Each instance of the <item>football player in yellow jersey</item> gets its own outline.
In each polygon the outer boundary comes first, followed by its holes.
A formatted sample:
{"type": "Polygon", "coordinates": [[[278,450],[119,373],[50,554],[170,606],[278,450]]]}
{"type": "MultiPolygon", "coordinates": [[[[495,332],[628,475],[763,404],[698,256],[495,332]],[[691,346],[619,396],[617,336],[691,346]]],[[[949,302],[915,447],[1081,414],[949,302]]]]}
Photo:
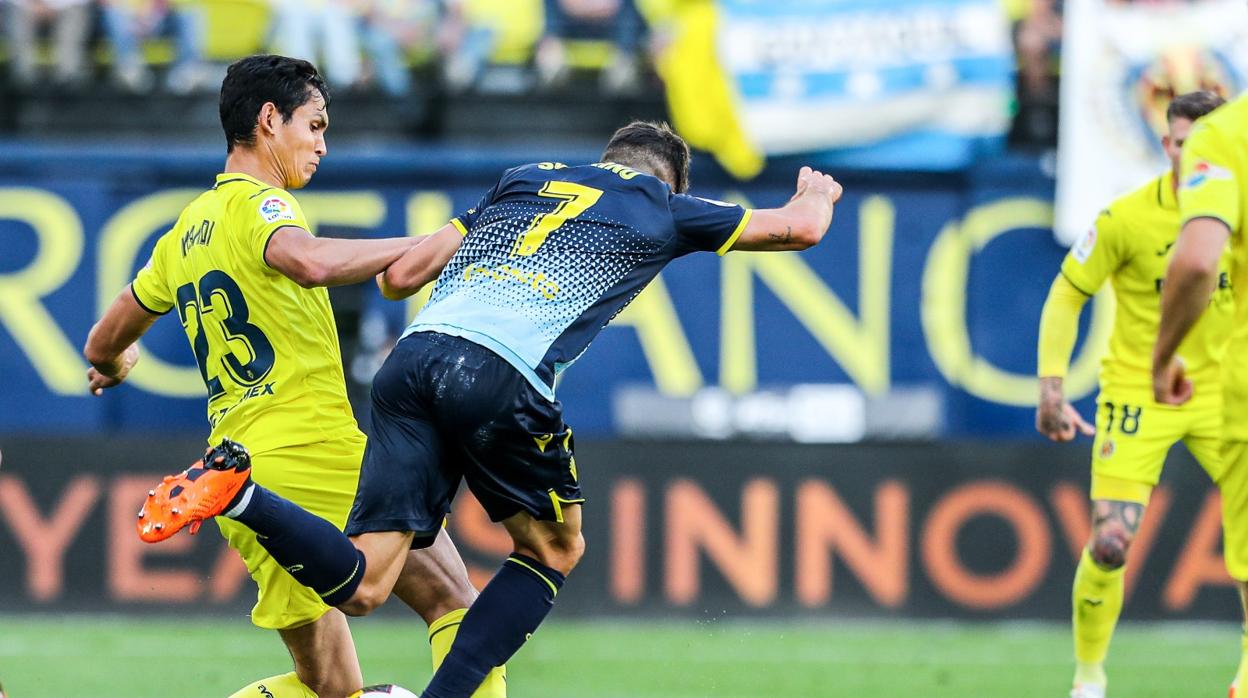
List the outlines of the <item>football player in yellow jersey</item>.
{"type": "MultiPolygon", "coordinates": [[[[92,329],[85,348],[90,389],[95,395],[124,381],[138,359],[137,341],[159,316],[173,312],[184,327],[208,393],[209,441],[217,442],[227,435],[244,440],[252,450],[253,478],[342,528],[354,499],[365,442],[348,403],[335,324],[326,287],[371,280],[420,241],[411,239],[343,240],[316,238],[291,191],[306,186],[326,153],[329,91],[312,63],[278,56],[252,56],[232,64],[222,85],[220,111],[228,145],[225,174],[184,209],[174,227],[159,239],[150,260],[92,329]]],[[[257,626],[278,630],[294,661],[295,672],[258,681],[235,696],[343,696],[364,685],[346,617],[290,576],[258,545],[254,531],[224,518],[218,523],[229,544],[240,552],[260,590],[251,618],[257,626]]],[[[428,622],[436,667],[452,643],[459,620],[476,595],[454,546],[443,530],[432,548],[410,553],[406,568],[423,583],[400,585],[395,592],[428,622]]],[[[492,673],[476,696],[504,696],[502,668],[492,673]]]]}
{"type": "Polygon", "coordinates": [[[1078,564],[1071,597],[1076,666],[1072,698],[1103,698],[1107,682],[1103,665],[1123,601],[1126,557],[1170,447],[1182,440],[1216,483],[1222,477],[1220,362],[1230,330],[1232,307],[1228,280],[1229,254],[1222,257],[1222,284],[1205,317],[1179,349],[1191,381],[1198,386],[1199,398],[1181,407],[1156,403],[1152,398],[1150,345],[1157,332],[1163,276],[1179,225],[1176,179],[1182,147],[1194,121],[1222,104],[1221,98],[1209,92],[1194,92],[1173,99],[1167,113],[1169,133],[1162,141],[1173,168],[1110,204],[1098,217],[1092,229],[1071,248],[1052,286],[1042,314],[1039,350],[1040,401],[1036,429],[1054,441],[1069,441],[1078,433],[1094,436],[1091,487],[1093,515],[1091,536],[1078,564]],[[1076,337],[1080,308],[1109,279],[1118,304],[1109,349],[1102,363],[1095,430],[1085,422],[1064,397],[1062,385],[1076,337]]]}
{"type": "MultiPolygon", "coordinates": [[[[1192,384],[1172,357],[1206,310],[1208,297],[1220,286],[1217,259],[1229,239],[1232,251],[1231,284],[1235,298],[1235,315],[1223,382],[1225,410],[1223,456],[1227,471],[1221,486],[1223,502],[1224,554],[1228,572],[1237,582],[1248,614],[1248,414],[1248,243],[1245,238],[1248,227],[1248,98],[1240,97],[1202,119],[1193,129],[1183,155],[1179,191],[1181,229],[1170,265],[1162,303],[1162,318],[1153,358],[1153,386],[1157,401],[1178,405],[1198,398],[1199,387],[1192,384]]],[[[1248,681],[1248,635],[1246,631],[1239,668],[1230,694],[1248,681]]]]}

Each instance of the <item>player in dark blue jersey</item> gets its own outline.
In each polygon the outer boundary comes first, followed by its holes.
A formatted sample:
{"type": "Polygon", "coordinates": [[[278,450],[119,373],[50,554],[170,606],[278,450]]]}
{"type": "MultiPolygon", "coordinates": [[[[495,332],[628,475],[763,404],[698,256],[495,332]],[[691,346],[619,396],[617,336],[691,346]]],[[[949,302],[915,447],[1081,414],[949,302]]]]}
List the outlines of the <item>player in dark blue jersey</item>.
{"type": "MultiPolygon", "coordinates": [[[[514,551],[465,615],[452,649],[423,694],[428,698],[469,697],[491,668],[503,664],[541,624],[565,578],[582,557],[581,502],[572,438],[554,394],[556,378],[669,261],[694,251],[797,250],[816,245],[829,227],[842,188],[830,176],[802,167],[794,196],[782,209],[756,210],[686,195],[690,155],[687,145],[665,125],[635,122],[615,132],[599,163],[573,167],[543,162],[508,170],[477,204],[393,264],[377,281],[388,299],[406,298],[437,277],[435,291],[376,376],[373,389],[373,428],[346,534],[257,485],[247,483],[230,502],[197,510],[196,516],[223,513],[255,529],[266,549],[297,579],[349,614],[366,614],[391,595],[408,550],[429,545],[437,535],[461,479],[465,481],[491,517],[504,525],[514,542],[514,551]]],[[[181,495],[163,506],[192,506],[216,484],[246,478],[246,454],[226,446],[221,463],[189,471],[181,495]]]]}

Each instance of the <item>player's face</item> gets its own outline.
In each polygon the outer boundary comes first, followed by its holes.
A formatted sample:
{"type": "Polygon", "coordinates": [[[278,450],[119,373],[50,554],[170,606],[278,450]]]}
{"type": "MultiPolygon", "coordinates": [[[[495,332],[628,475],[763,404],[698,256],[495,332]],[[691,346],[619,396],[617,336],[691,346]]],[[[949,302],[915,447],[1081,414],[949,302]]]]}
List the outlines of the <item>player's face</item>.
{"type": "Polygon", "coordinates": [[[1189,134],[1193,124],[1192,120],[1182,117],[1175,117],[1169,124],[1169,134],[1163,138],[1163,145],[1167,156],[1170,161],[1172,169],[1176,174],[1180,171],[1182,148],[1189,134]]]}
{"type": "Polygon", "coordinates": [[[319,166],[320,159],[326,155],[327,149],[324,133],[328,126],[328,116],[326,104],[319,92],[313,91],[311,97],[293,112],[290,122],[277,124],[275,136],[275,150],[287,189],[300,189],[308,183],[319,166]]]}

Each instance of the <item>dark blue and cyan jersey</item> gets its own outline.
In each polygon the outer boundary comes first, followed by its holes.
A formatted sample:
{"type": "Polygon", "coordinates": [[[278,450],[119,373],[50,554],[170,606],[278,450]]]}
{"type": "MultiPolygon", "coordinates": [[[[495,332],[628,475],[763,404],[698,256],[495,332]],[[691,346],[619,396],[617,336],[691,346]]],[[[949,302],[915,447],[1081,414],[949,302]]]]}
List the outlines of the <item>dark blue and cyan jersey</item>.
{"type": "Polygon", "coordinates": [[[659,179],[613,163],[568,167],[559,163],[537,163],[509,169],[477,205],[452,221],[466,239],[440,275],[430,300],[403,335],[431,331],[461,337],[492,350],[518,370],[546,399],[554,401],[554,383],[559,374],[582,354],[596,335],[673,259],[694,251],[727,252],[748,223],[751,212],[737,205],[675,193],[659,179]]]}
{"type": "Polygon", "coordinates": [[[372,427],[346,532],[350,535],[393,530],[415,532],[413,547],[431,545],[463,479],[494,522],[524,511],[539,520],[564,521],[564,506],[583,503],[574,455],[574,440],[553,392],[555,378],[670,260],[696,250],[728,251],[747,224],[751,214],[741,207],[673,193],[661,180],[611,163],[569,168],[555,162],[510,169],[474,208],[453,221],[466,238],[439,278],[431,299],[377,373],[372,387],[372,427]]]}

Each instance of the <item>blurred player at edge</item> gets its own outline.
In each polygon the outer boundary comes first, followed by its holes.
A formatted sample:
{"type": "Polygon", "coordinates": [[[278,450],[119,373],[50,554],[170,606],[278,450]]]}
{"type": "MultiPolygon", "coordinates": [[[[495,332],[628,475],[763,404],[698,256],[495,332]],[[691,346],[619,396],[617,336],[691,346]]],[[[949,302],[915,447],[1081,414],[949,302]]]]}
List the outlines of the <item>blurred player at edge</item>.
{"type": "MultiPolygon", "coordinates": [[[[348,403],[335,324],[326,287],[369,280],[421,242],[417,239],[345,240],[315,238],[296,200],[288,191],[306,186],[326,153],[329,93],[312,63],[278,56],[251,56],[231,65],[221,88],[220,113],[229,148],[224,173],[217,176],[215,185],[184,208],[176,225],[159,239],[150,260],[92,329],[85,348],[92,393],[121,384],[138,359],[137,341],[157,318],[175,309],[184,327],[208,391],[208,414],[213,444],[227,434],[244,440],[252,449],[255,480],[342,528],[355,494],[365,443],[348,403]]],[[[238,692],[235,696],[343,696],[364,685],[346,618],[292,578],[257,542],[255,532],[224,518],[217,523],[230,544],[239,551],[260,591],[251,617],[256,626],[278,630],[295,663],[294,673],[264,679],[238,692]]],[[[445,532],[440,532],[433,547],[401,556],[420,583],[399,586],[395,593],[429,622],[436,669],[475,594],[456,550],[445,532]]],[[[494,673],[478,695],[505,696],[504,677],[494,673]]]]}
{"type": "MultiPolygon", "coordinates": [[[[1210,296],[1221,286],[1218,267],[1223,248],[1230,240],[1232,253],[1231,285],[1236,305],[1223,382],[1224,414],[1222,455],[1226,470],[1221,487],[1223,509],[1224,555],[1228,573],[1238,582],[1241,598],[1248,611],[1248,242],[1244,241],[1248,226],[1248,99],[1240,97],[1201,119],[1192,130],[1183,152],[1179,192],[1181,229],[1167,274],[1163,295],[1161,323],[1153,357],[1153,389],[1157,401],[1177,405],[1197,398],[1198,387],[1184,375],[1183,365],[1175,360],[1180,345],[1209,305],[1210,296]]],[[[1248,630],[1246,626],[1240,664],[1230,692],[1233,697],[1240,685],[1248,685],[1248,630]]]]}
{"type": "Polygon", "coordinates": [[[347,613],[366,614],[384,600],[401,574],[406,551],[430,544],[462,477],[493,520],[504,523],[515,549],[467,612],[449,655],[422,694],[427,698],[467,697],[492,667],[512,657],[545,618],[566,578],[584,553],[580,490],[572,436],[553,393],[556,376],[582,354],[594,337],[669,261],[694,251],[801,250],[817,244],[828,229],[841,188],[831,177],[802,167],[794,196],[783,208],[757,211],[687,195],[689,147],[665,125],[635,122],[614,133],[599,163],[571,167],[548,162],[509,169],[478,203],[390,267],[378,281],[388,298],[404,298],[437,277],[434,294],[376,375],[372,396],[374,427],[346,535],[260,486],[235,469],[237,449],[224,444],[221,467],[199,467],[160,486],[146,510],[166,525],[166,535],[197,517],[223,512],[261,533],[268,551],[299,578],[347,613]],[[242,485],[230,503],[200,508],[201,498],[242,485]]]}
{"type": "Polygon", "coordinates": [[[1233,304],[1229,287],[1229,252],[1223,255],[1220,270],[1223,282],[1206,316],[1179,349],[1191,379],[1196,384],[1199,398],[1182,407],[1155,404],[1151,390],[1151,344],[1157,334],[1162,279],[1179,226],[1176,180],[1182,149],[1193,122],[1224,102],[1212,92],[1194,92],[1174,98],[1167,111],[1168,134],[1161,140],[1172,168],[1112,203],[1098,216],[1092,229],[1072,247],[1053,283],[1042,314],[1038,356],[1041,396],[1036,419],[1037,430],[1054,441],[1069,441],[1079,433],[1095,436],[1092,453],[1092,531],[1077,567],[1072,594],[1072,617],[1076,664],[1072,698],[1099,698],[1105,695],[1107,678],[1103,666],[1123,602],[1125,566],[1128,552],[1171,446],[1182,440],[1216,483],[1224,473],[1220,456],[1222,406],[1220,364],[1230,330],[1233,304]],[[1064,398],[1063,384],[1077,332],[1080,309],[1109,278],[1118,304],[1109,349],[1101,367],[1095,431],[1064,398]]]}

